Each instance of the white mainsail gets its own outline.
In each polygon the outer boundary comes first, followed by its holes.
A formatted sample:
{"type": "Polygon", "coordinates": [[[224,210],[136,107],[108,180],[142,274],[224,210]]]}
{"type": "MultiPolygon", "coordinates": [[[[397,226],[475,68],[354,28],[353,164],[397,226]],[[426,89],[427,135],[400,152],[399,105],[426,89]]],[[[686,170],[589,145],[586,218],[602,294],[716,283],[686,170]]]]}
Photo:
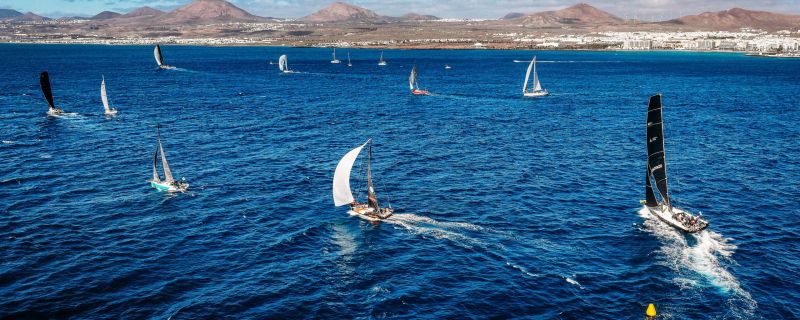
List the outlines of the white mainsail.
{"type": "Polygon", "coordinates": [[[171,171],[168,165],[165,153],[159,137],[159,150],[161,154],[162,167],[163,167],[165,177],[164,182],[170,183],[175,181],[171,173],[171,171]]]}
{"type": "Polygon", "coordinates": [[[103,77],[101,84],[100,93],[101,91],[101,99],[106,113],[110,113],[111,111],[109,105],[108,99],[107,98],[105,82],[103,77]]]}
{"type": "Polygon", "coordinates": [[[533,75],[534,81],[533,79],[534,86],[533,90],[536,92],[537,91],[542,91],[542,88],[539,80],[538,75],[536,71],[536,62],[535,64],[536,59],[534,56],[533,63],[533,75]]]}
{"type": "Polygon", "coordinates": [[[409,78],[409,82],[410,90],[414,90],[416,88],[414,87],[416,80],[416,66],[414,65],[410,74],[409,78]]]}
{"type": "Polygon", "coordinates": [[[535,62],[535,56],[531,61],[527,69],[523,87],[523,93],[527,92],[527,88],[528,82],[533,66],[535,62]]]}
{"type": "Polygon", "coordinates": [[[163,65],[163,61],[159,45],[156,45],[155,49],[154,47],[154,53],[155,59],[159,67],[163,65]]]}
{"type": "Polygon", "coordinates": [[[357,148],[355,148],[348,152],[339,162],[336,168],[333,181],[333,195],[335,206],[340,206],[352,203],[354,200],[350,186],[350,173],[356,159],[361,151],[369,142],[369,140],[357,148]]]}
{"type": "Polygon", "coordinates": [[[289,71],[288,70],[288,65],[287,60],[288,60],[286,55],[281,55],[279,59],[279,67],[280,71],[285,72],[289,71]]]}

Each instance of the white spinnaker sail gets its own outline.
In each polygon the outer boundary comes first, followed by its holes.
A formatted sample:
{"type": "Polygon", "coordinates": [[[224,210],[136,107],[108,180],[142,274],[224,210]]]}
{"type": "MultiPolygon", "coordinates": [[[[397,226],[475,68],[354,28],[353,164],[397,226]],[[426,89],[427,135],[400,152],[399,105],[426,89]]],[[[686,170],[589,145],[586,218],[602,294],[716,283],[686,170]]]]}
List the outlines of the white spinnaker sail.
{"type": "Polygon", "coordinates": [[[533,67],[535,62],[535,56],[531,61],[527,69],[525,78],[524,83],[523,89],[523,93],[527,92],[527,87],[529,78],[533,67]]]}
{"type": "Polygon", "coordinates": [[[279,59],[279,67],[280,71],[284,72],[288,71],[288,64],[287,60],[288,60],[286,55],[281,55],[279,59]]]}
{"type": "Polygon", "coordinates": [[[160,49],[158,45],[156,45],[156,47],[154,49],[154,56],[158,66],[162,66],[163,64],[163,60],[161,54],[160,49]]]}
{"type": "Polygon", "coordinates": [[[102,78],[100,91],[101,93],[101,99],[106,113],[110,112],[111,111],[109,105],[106,92],[106,88],[105,84],[104,77],[102,78]]]}
{"type": "Polygon", "coordinates": [[[164,150],[162,145],[160,141],[159,142],[159,150],[161,154],[162,165],[164,172],[165,177],[164,181],[168,183],[173,182],[175,181],[171,173],[171,171],[168,165],[164,150]]]}
{"type": "Polygon", "coordinates": [[[538,75],[536,71],[535,56],[533,62],[533,66],[534,64],[533,72],[534,82],[533,80],[534,85],[534,89],[533,87],[534,92],[542,91],[542,88],[539,80],[538,75]]]}
{"type": "Polygon", "coordinates": [[[409,82],[410,90],[414,90],[414,86],[416,79],[416,67],[415,65],[412,69],[412,70],[409,77],[409,82]]]}
{"type": "Polygon", "coordinates": [[[335,206],[342,206],[353,202],[354,200],[350,186],[350,173],[356,159],[363,148],[369,141],[356,148],[348,152],[338,163],[335,172],[333,182],[333,195],[335,206]]]}

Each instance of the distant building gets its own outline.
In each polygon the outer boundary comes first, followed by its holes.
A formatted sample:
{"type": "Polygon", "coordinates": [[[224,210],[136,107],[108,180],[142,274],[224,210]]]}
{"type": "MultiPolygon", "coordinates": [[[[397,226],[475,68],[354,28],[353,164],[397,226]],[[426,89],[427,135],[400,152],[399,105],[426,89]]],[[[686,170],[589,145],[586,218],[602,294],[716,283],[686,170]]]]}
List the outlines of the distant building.
{"type": "Polygon", "coordinates": [[[651,50],[652,48],[652,41],[650,40],[626,40],[623,45],[623,49],[626,50],[651,50]]]}

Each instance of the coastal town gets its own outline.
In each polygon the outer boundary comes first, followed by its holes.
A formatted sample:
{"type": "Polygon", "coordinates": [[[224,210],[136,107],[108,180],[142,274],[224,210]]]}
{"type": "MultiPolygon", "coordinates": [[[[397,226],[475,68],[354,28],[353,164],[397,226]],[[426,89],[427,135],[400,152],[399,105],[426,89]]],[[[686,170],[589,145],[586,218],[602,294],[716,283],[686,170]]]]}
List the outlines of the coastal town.
{"type": "Polygon", "coordinates": [[[316,47],[427,49],[528,49],[551,50],[669,50],[742,52],[756,56],[785,57],[800,57],[800,16],[796,16],[735,9],[660,22],[650,22],[620,18],[586,4],[579,4],[562,10],[528,14],[514,14],[494,20],[450,19],[411,14],[401,17],[385,17],[363,8],[339,2],[303,18],[295,19],[264,18],[251,15],[223,0],[198,0],[168,13],[145,7],[127,14],[103,13],[91,18],[73,17],[50,19],[30,13],[0,17],[0,42],[17,43],[108,44],[176,44],[217,46],[236,45],[254,45],[316,47]],[[741,24],[721,24],[716,28],[709,16],[727,21],[734,17],[744,17],[741,24]],[[225,11],[225,17],[207,18],[207,12],[225,11]]]}

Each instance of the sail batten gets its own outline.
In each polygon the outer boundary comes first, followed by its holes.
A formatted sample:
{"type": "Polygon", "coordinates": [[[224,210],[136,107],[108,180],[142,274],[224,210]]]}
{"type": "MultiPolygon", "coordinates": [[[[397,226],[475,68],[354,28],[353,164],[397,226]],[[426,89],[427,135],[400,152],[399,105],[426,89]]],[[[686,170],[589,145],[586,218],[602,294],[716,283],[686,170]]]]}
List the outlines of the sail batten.
{"type": "Polygon", "coordinates": [[[358,156],[362,150],[369,142],[369,140],[358,147],[353,149],[346,154],[341,159],[337,165],[334,175],[333,184],[332,188],[334,201],[335,206],[340,206],[352,203],[354,200],[350,186],[350,176],[352,168],[358,156]]]}
{"type": "Polygon", "coordinates": [[[40,85],[44,96],[47,102],[50,109],[56,109],[54,103],[51,86],[50,84],[49,75],[47,71],[45,71],[40,74],[40,85]]]}
{"type": "Polygon", "coordinates": [[[648,155],[648,173],[652,176],[655,183],[655,188],[659,193],[662,199],[666,205],[671,205],[668,190],[668,185],[666,171],[663,120],[661,94],[651,96],[648,107],[646,134],[648,155]]]}

